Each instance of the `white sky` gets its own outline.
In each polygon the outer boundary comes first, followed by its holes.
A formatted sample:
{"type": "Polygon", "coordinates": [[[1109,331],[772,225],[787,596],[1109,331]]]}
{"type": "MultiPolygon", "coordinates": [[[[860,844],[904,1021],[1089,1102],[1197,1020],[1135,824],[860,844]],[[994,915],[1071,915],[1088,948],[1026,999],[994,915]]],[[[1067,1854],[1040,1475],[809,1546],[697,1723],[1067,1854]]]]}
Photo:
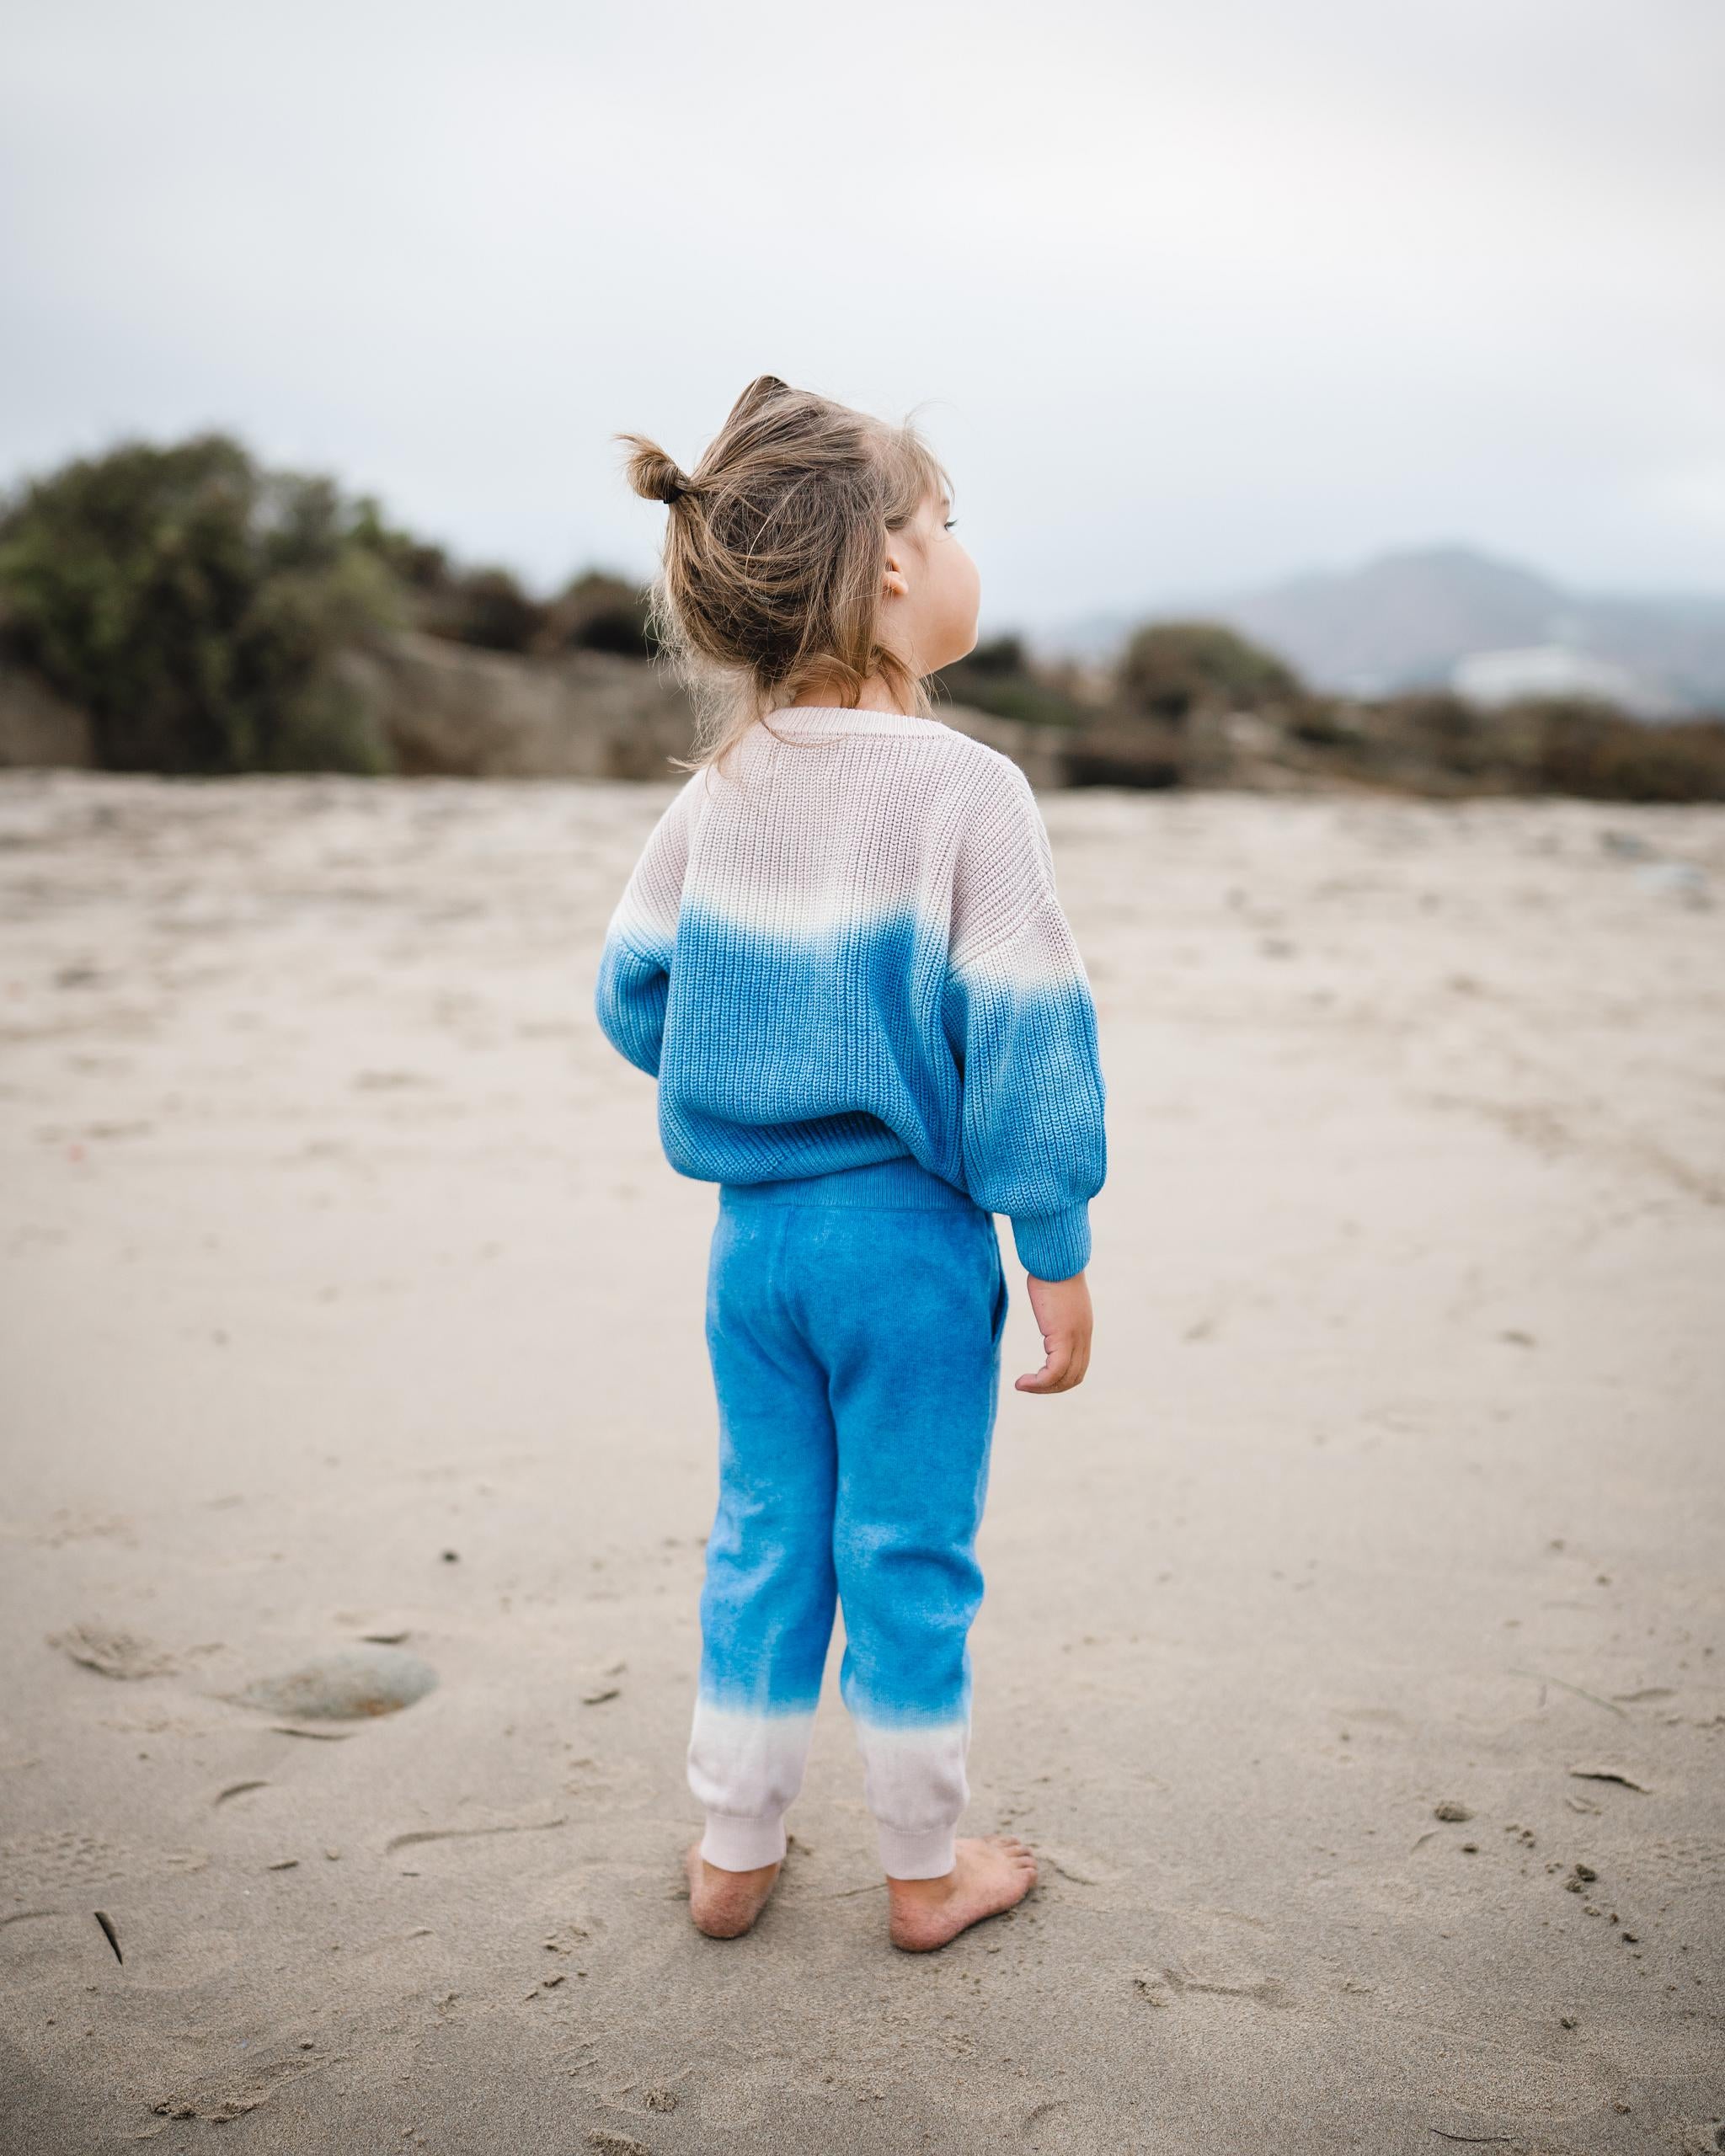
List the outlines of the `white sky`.
{"type": "Polygon", "coordinates": [[[542,586],[595,560],[648,572],[664,515],[622,488],[611,430],[638,427],[689,464],[748,378],[765,370],[886,414],[919,411],[956,478],[961,532],[984,569],[986,623],[1038,625],[1360,558],[1386,546],[1470,542],[1585,586],[1725,590],[1725,11],[1716,0],[1178,0],[1171,5],[900,0],[838,10],[810,0],[648,6],[378,0],[10,0],[0,27],[0,479],[119,437],[231,427],[269,460],[329,470],[467,558],[504,560],[542,586]]]}

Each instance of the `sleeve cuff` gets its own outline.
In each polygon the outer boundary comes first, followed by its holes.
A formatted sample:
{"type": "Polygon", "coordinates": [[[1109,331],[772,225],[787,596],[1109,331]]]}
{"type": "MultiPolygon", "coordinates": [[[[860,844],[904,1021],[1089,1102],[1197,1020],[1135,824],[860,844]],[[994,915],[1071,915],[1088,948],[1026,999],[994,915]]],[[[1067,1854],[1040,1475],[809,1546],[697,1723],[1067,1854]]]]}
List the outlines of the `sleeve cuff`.
{"type": "Polygon", "coordinates": [[[1033,1216],[1012,1216],[1013,1241],[1019,1260],[1030,1277],[1053,1281],[1067,1278],[1084,1270],[1092,1253],[1087,1201],[1083,1201],[1056,1213],[1033,1216]]]}

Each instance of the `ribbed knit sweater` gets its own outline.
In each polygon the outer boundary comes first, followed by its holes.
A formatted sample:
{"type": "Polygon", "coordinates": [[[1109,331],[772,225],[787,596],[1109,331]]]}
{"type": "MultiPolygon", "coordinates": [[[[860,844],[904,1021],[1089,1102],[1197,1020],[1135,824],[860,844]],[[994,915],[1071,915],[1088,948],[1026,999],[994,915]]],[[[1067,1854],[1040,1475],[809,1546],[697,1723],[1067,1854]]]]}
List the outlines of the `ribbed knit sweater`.
{"type": "Polygon", "coordinates": [[[1018,1258],[1032,1276],[1059,1280],[1084,1269],[1091,1251],[1087,1204],[1105,1180],[1104,1098],[1091,987],[1056,893],[1049,837],[1030,786],[1011,760],[939,721],[894,712],[785,707],[750,728],[721,771],[703,766],[681,787],[651,833],[607,927],[595,995],[600,1024],[625,1058],[658,1080],[659,1128],[666,1157],[679,1173],[724,1184],[756,1184],[905,1158],[1010,1221],[1018,1258]]]}

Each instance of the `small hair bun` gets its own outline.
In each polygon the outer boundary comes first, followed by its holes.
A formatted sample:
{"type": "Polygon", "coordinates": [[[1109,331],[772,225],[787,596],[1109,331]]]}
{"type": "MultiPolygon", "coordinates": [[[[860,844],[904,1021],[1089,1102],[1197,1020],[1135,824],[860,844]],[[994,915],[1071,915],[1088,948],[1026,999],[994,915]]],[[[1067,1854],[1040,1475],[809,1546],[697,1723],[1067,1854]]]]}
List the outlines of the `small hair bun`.
{"type": "Polygon", "coordinates": [[[692,482],[665,451],[646,437],[624,434],[617,438],[631,445],[633,451],[626,466],[628,480],[635,492],[644,499],[655,500],[670,506],[696,490],[692,482]]]}

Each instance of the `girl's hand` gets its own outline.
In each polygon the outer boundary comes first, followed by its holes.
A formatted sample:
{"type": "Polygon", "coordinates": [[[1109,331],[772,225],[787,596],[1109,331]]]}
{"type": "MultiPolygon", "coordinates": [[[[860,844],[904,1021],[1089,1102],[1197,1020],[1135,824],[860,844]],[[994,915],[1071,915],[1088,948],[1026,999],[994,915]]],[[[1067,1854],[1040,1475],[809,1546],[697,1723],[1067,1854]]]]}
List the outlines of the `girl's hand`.
{"type": "Polygon", "coordinates": [[[1081,1381],[1088,1366],[1093,1315],[1085,1274],[1081,1272],[1066,1279],[1052,1283],[1027,1275],[1029,1298],[1042,1334],[1045,1361],[1037,1372],[1019,1376],[1014,1382],[1017,1390],[1054,1394],[1074,1388],[1081,1381]]]}

